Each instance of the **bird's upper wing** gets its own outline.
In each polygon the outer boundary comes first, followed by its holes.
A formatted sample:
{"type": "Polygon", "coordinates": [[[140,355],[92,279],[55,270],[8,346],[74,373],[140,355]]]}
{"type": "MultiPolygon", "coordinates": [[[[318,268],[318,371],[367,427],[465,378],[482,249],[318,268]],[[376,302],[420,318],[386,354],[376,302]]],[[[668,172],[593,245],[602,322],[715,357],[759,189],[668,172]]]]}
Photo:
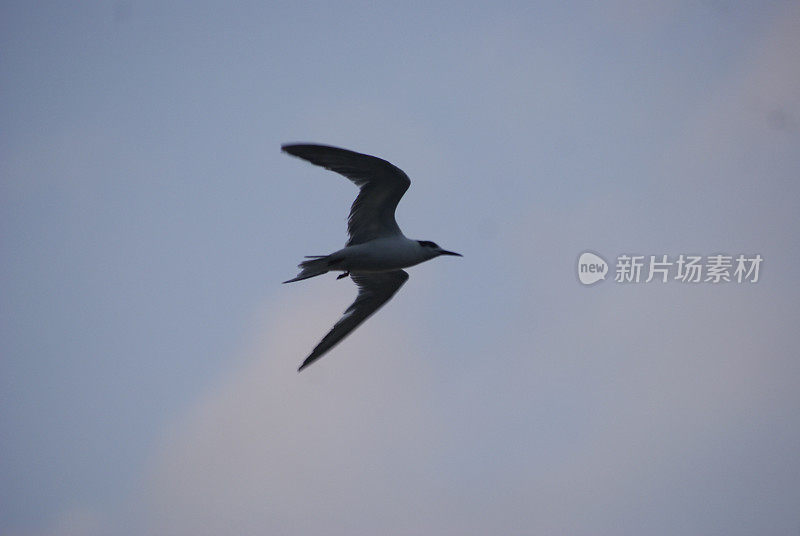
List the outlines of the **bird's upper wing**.
{"type": "Polygon", "coordinates": [[[349,245],[359,244],[377,238],[401,234],[395,219],[395,208],[410,184],[410,180],[404,172],[392,164],[380,158],[330,146],[307,144],[287,144],[282,146],[282,150],[292,155],[341,174],[351,180],[360,188],[360,192],[352,205],[348,221],[349,245]]]}
{"type": "Polygon", "coordinates": [[[340,319],[318,344],[297,370],[300,371],[321,357],[343,339],[391,298],[409,277],[404,270],[386,272],[353,274],[351,276],[359,290],[357,298],[348,308],[340,319]]]}

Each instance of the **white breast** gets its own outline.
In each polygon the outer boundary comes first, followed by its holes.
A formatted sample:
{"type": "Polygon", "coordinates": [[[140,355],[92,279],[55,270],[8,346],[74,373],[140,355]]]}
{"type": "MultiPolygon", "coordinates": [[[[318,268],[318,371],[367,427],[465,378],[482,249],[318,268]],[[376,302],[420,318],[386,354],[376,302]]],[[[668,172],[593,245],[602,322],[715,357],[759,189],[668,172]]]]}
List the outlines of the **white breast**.
{"type": "Polygon", "coordinates": [[[341,266],[349,271],[384,271],[395,270],[415,265],[429,258],[423,248],[414,240],[401,236],[377,239],[345,248],[333,255],[342,255],[343,259],[341,266]]]}

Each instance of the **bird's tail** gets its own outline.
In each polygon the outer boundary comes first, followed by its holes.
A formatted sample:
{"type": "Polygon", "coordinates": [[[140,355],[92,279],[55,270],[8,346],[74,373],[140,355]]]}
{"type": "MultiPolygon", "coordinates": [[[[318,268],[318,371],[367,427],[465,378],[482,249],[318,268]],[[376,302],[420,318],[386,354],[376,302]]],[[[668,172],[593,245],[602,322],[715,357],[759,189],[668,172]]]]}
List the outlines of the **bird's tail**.
{"type": "Polygon", "coordinates": [[[301,262],[298,266],[301,270],[299,274],[294,278],[283,282],[284,283],[288,283],[310,278],[327,273],[329,270],[329,266],[328,261],[330,256],[306,256],[308,260],[301,262]]]}

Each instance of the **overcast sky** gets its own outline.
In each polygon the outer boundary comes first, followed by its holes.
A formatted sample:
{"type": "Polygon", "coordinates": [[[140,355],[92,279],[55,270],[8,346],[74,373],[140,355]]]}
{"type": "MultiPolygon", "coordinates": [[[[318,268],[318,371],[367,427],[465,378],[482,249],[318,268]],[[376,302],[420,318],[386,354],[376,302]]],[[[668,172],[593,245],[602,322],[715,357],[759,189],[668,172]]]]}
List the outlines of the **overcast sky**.
{"type": "Polygon", "coordinates": [[[800,532],[800,365],[797,207],[800,197],[800,8],[798,2],[601,2],[404,4],[400,2],[120,2],[2,2],[0,16],[0,533],[15,536],[318,534],[788,535],[800,532]],[[300,375],[296,368],[356,295],[353,283],[327,276],[283,286],[304,255],[331,253],[346,241],[346,215],[357,190],[346,179],[280,153],[279,144],[292,141],[324,142],[383,157],[405,170],[413,181],[396,214],[405,235],[461,252],[410,269],[410,280],[390,303],[339,346],[300,375]],[[614,263],[619,255],[762,255],[758,283],[614,283],[613,276],[589,288],[578,283],[576,260],[587,249],[614,263]]]}

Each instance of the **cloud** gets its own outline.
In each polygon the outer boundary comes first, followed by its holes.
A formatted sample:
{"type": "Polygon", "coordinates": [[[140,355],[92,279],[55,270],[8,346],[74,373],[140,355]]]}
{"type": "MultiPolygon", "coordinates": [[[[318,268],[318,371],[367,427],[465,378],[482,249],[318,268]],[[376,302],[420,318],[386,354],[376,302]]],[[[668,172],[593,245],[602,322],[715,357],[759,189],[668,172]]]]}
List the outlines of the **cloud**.
{"type": "MultiPolygon", "coordinates": [[[[797,409],[787,334],[790,304],[764,287],[723,291],[713,286],[612,287],[610,280],[588,289],[576,283],[571,262],[562,275],[555,268],[538,276],[556,278],[555,286],[533,282],[521,290],[532,295],[486,354],[477,347],[457,355],[436,354],[436,360],[459,362],[445,378],[426,354],[416,354],[414,341],[434,328],[404,317],[403,301],[390,304],[327,357],[299,376],[294,368],[348,302],[352,288],[323,281],[267,307],[253,325],[253,340],[238,371],[211,393],[166,438],[152,466],[145,491],[148,534],[289,533],[484,534],[491,531],[584,534],[705,532],[723,533],[789,526],[792,520],[781,509],[798,495],[790,474],[778,470],[796,463],[786,447],[799,439],[783,425],[797,409]]],[[[556,233],[545,234],[555,257],[562,256],[556,233]]],[[[475,341],[490,334],[447,335],[475,341]]],[[[549,215],[551,225],[573,215],[549,215]]]]}
{"type": "MultiPolygon", "coordinates": [[[[791,117],[796,105],[783,88],[794,81],[797,70],[788,58],[797,45],[790,21],[783,23],[690,118],[662,156],[649,163],[654,171],[640,190],[620,192],[598,190],[572,205],[540,206],[496,238],[498,252],[514,251],[523,262],[506,264],[487,288],[476,285],[464,291],[475,310],[462,313],[466,330],[436,339],[430,314],[408,314],[404,300],[418,311],[433,311],[437,304],[416,298],[410,288],[317,364],[299,376],[294,368],[349,302],[351,287],[315,281],[304,292],[270,304],[253,327],[253,340],[237,372],[208,394],[186,419],[171,428],[152,464],[145,490],[147,532],[161,534],[282,533],[483,534],[490,533],[647,534],[791,532],[799,525],[791,506],[798,502],[795,416],[800,409],[793,380],[798,372],[790,323],[796,309],[791,292],[769,277],[752,286],[615,285],[611,279],[586,289],[575,280],[574,257],[588,246],[611,257],[634,247],[644,254],[685,253],[684,247],[768,246],[765,264],[782,262],[778,249],[789,246],[787,234],[765,234],[763,225],[747,235],[748,221],[732,219],[732,206],[745,207],[754,178],[728,161],[771,153],[783,138],[764,138],[767,116],[747,104],[761,100],[791,117]],[[492,321],[473,321],[490,312],[492,321]]],[[[757,195],[775,202],[777,189],[757,195]]],[[[772,136],[792,134],[772,128],[772,136]]]]}
{"type": "Polygon", "coordinates": [[[412,503],[423,500],[407,482],[424,472],[429,460],[427,444],[437,439],[436,425],[426,411],[429,390],[413,356],[404,355],[401,332],[405,329],[388,307],[317,364],[298,375],[296,365],[349,302],[320,285],[318,289],[306,290],[305,301],[294,293],[291,302],[274,307],[255,324],[256,339],[241,370],[208,396],[185,422],[179,424],[164,445],[152,469],[149,518],[153,534],[284,533],[350,533],[357,525],[377,528],[388,519],[410,526],[420,521],[412,516],[406,520],[403,505],[396,500],[399,493],[412,503]]]}

